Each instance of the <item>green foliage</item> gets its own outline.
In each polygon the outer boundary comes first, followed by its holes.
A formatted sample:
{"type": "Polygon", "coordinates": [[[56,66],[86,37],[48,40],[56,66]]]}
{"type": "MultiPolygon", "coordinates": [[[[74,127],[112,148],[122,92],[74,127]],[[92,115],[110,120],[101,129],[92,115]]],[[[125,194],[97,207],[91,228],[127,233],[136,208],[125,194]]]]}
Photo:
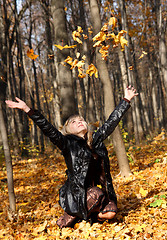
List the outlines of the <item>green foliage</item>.
{"type": "Polygon", "coordinates": [[[155,207],[153,208],[157,207],[161,207],[166,208],[167,206],[166,195],[160,195],[162,196],[155,195],[154,197],[155,201],[151,203],[150,202],[150,207],[155,207]]]}
{"type": "Polygon", "coordinates": [[[127,156],[130,163],[134,163],[134,161],[131,155],[132,154],[127,153],[127,156]]]}
{"type": "Polygon", "coordinates": [[[126,144],[128,141],[128,131],[127,133],[123,127],[123,121],[121,120],[119,124],[119,126],[121,130],[123,140],[126,144]]]}
{"type": "Polygon", "coordinates": [[[157,159],[153,162],[158,163],[159,163],[161,159],[157,159]]]}
{"type": "Polygon", "coordinates": [[[21,152],[27,151],[25,152],[28,152],[28,155],[34,156],[38,156],[40,151],[38,147],[39,146],[35,146],[30,144],[25,144],[25,143],[20,141],[19,148],[20,146],[21,152]]]}

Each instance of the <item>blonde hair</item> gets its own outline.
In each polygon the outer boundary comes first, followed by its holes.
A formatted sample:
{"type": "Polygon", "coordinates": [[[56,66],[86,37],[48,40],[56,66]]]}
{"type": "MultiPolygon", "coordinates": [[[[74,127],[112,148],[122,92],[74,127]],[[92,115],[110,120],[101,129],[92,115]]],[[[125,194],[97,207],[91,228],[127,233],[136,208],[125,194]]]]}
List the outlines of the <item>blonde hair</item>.
{"type": "MultiPolygon", "coordinates": [[[[73,115],[68,118],[63,126],[62,130],[61,131],[63,135],[68,135],[73,133],[70,131],[69,124],[73,119],[77,118],[81,118],[83,121],[84,119],[81,115],[77,114],[76,114],[74,115],[73,115]]],[[[85,135],[85,140],[87,140],[87,143],[89,147],[91,147],[92,139],[92,133],[89,128],[89,126],[87,123],[87,128],[88,130],[86,134],[85,135]]]]}

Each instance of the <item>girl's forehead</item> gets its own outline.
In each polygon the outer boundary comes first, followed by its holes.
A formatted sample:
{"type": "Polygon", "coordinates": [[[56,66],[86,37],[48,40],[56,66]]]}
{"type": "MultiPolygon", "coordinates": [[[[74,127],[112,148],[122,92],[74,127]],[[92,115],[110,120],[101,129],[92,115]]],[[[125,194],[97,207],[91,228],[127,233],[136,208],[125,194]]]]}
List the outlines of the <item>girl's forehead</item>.
{"type": "Polygon", "coordinates": [[[69,121],[70,122],[77,119],[80,120],[84,120],[84,118],[80,116],[76,116],[72,117],[69,121]]]}

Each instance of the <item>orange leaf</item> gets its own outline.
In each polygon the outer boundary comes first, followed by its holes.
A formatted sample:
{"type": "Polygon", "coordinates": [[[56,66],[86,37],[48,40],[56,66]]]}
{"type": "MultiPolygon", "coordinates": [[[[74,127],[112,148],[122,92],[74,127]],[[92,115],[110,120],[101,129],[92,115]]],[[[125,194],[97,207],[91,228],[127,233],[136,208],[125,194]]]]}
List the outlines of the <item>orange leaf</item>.
{"type": "MultiPolygon", "coordinates": [[[[73,31],[72,36],[74,40],[75,41],[76,41],[81,44],[82,44],[82,41],[80,39],[81,35],[80,32],[76,31],[73,31]]],[[[79,31],[81,31],[80,28],[79,31]]]]}
{"type": "Polygon", "coordinates": [[[147,55],[147,52],[143,51],[142,52],[142,53],[140,57],[138,58],[140,59],[144,57],[144,55],[147,55]]]}
{"type": "Polygon", "coordinates": [[[108,50],[110,46],[109,45],[105,46],[103,45],[101,49],[98,51],[102,54],[102,58],[105,59],[106,59],[106,58],[108,55],[108,50]]]}
{"type": "Polygon", "coordinates": [[[133,70],[134,68],[135,67],[131,66],[130,65],[129,70],[133,70]]]}
{"type": "Polygon", "coordinates": [[[55,45],[58,49],[63,50],[65,48],[75,48],[77,46],[75,45],[70,45],[72,46],[64,45],[66,46],[56,45],[55,43],[55,45]]]}
{"type": "Polygon", "coordinates": [[[94,74],[95,74],[95,77],[98,78],[98,72],[96,67],[92,64],[90,64],[86,72],[88,74],[91,76],[94,74]]]}
{"type": "Polygon", "coordinates": [[[34,60],[40,55],[36,55],[34,54],[34,50],[32,49],[28,49],[27,54],[27,56],[33,60],[34,60]]]}
{"type": "Polygon", "coordinates": [[[107,24],[112,25],[112,31],[115,27],[117,22],[117,19],[115,17],[111,17],[109,20],[109,23],[107,24]]]}

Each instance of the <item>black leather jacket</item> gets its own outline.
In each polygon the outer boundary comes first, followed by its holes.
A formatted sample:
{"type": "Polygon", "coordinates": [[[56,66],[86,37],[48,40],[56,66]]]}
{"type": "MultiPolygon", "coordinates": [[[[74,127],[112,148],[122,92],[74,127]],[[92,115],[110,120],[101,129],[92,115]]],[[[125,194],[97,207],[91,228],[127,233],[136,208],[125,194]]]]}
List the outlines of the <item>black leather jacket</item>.
{"type": "Polygon", "coordinates": [[[98,130],[93,133],[92,149],[88,148],[87,141],[75,135],[70,134],[65,136],[46,120],[44,116],[40,112],[36,110],[31,110],[28,114],[31,119],[37,124],[44,134],[50,138],[51,142],[57,146],[61,150],[66,162],[67,168],[67,179],[64,185],[60,188],[59,195],[59,202],[61,206],[68,214],[72,215],[77,216],[82,219],[87,219],[86,196],[86,188],[85,184],[90,164],[92,158],[92,154],[95,154],[101,160],[105,175],[105,186],[106,192],[109,198],[110,199],[117,203],[116,195],[113,187],[112,180],[110,173],[110,168],[108,154],[107,150],[103,142],[114,130],[117,125],[122,117],[129,108],[131,103],[123,99],[120,103],[111,114],[108,119],[98,130]]]}

